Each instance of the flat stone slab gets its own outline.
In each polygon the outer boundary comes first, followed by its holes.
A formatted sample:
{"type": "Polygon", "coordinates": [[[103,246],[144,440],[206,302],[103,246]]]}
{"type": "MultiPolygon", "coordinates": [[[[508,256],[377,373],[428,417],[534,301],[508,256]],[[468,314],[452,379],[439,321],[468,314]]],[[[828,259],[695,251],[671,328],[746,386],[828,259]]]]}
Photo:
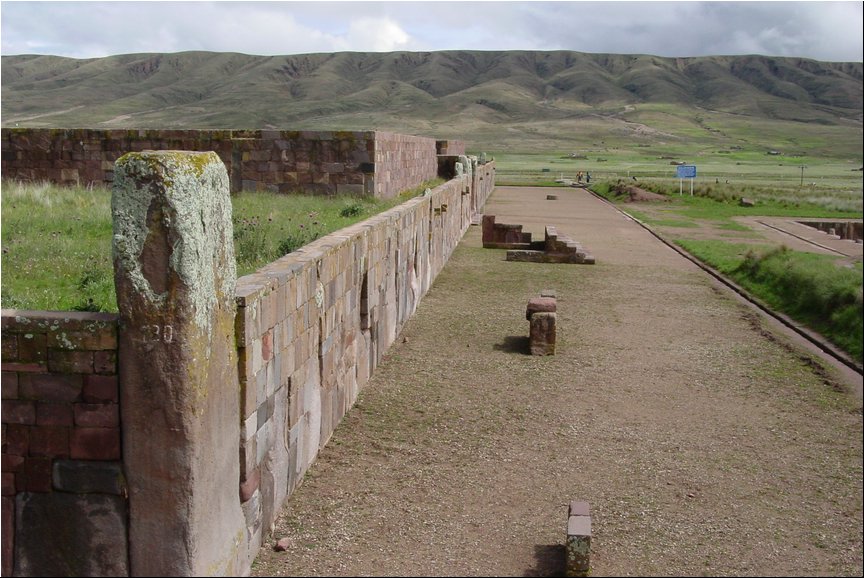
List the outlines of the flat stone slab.
{"type": "Polygon", "coordinates": [[[530,320],[534,313],[543,312],[557,312],[557,300],[553,297],[536,297],[529,299],[526,312],[526,319],[530,320]]]}

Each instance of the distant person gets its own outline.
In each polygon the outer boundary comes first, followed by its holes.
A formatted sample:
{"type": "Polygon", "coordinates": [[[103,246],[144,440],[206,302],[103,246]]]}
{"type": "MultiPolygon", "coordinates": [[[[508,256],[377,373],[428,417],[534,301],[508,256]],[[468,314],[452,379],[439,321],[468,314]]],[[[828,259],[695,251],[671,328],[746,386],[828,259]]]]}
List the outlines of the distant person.
{"type": "Polygon", "coordinates": [[[582,182],[583,177],[583,173],[580,171],[578,172],[577,173],[577,182],[581,184],[582,182]]]}
{"type": "Polygon", "coordinates": [[[586,172],[586,181],[589,185],[591,181],[591,177],[590,172],[586,172]]]}

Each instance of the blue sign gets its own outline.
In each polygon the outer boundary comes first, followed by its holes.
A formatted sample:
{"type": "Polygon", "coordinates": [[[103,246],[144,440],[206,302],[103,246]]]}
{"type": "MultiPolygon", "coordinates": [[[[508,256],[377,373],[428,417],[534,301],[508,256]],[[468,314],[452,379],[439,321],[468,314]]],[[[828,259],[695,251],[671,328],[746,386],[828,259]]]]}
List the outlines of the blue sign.
{"type": "Polygon", "coordinates": [[[676,167],[676,172],[677,178],[681,179],[690,178],[696,178],[696,165],[680,165],[676,167]]]}

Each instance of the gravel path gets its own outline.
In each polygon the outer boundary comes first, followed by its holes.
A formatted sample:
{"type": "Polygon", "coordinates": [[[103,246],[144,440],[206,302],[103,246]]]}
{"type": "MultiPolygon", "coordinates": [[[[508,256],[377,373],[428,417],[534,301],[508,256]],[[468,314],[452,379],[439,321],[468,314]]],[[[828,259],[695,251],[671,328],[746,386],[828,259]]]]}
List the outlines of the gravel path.
{"type": "Polygon", "coordinates": [[[592,575],[862,575],[862,417],[860,401],[847,394],[831,371],[778,335],[697,268],[610,207],[583,191],[499,187],[485,207],[501,223],[520,223],[540,238],[547,223],[580,242],[596,256],[597,265],[557,265],[505,262],[504,251],[481,249],[479,227],[472,227],[395,345],[283,511],[253,568],[253,575],[562,575],[567,505],[573,499],[589,501],[593,520],[592,575]],[[558,354],[536,358],[525,354],[528,325],[524,315],[526,301],[548,287],[558,293],[558,354]],[[288,550],[275,553],[273,544],[284,537],[288,550]]]}

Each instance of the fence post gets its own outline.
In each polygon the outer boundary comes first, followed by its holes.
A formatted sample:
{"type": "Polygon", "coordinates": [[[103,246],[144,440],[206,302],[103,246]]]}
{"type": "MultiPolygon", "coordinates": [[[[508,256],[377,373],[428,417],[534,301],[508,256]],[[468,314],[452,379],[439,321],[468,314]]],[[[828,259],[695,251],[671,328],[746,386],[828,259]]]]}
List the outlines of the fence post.
{"type": "Polygon", "coordinates": [[[246,570],[247,541],[245,523],[239,500],[239,381],[234,333],[236,268],[234,256],[229,181],[226,168],[215,153],[156,151],[126,154],[116,162],[112,202],[115,281],[120,318],[119,351],[123,449],[130,504],[129,532],[131,576],[242,575],[246,570]]]}

